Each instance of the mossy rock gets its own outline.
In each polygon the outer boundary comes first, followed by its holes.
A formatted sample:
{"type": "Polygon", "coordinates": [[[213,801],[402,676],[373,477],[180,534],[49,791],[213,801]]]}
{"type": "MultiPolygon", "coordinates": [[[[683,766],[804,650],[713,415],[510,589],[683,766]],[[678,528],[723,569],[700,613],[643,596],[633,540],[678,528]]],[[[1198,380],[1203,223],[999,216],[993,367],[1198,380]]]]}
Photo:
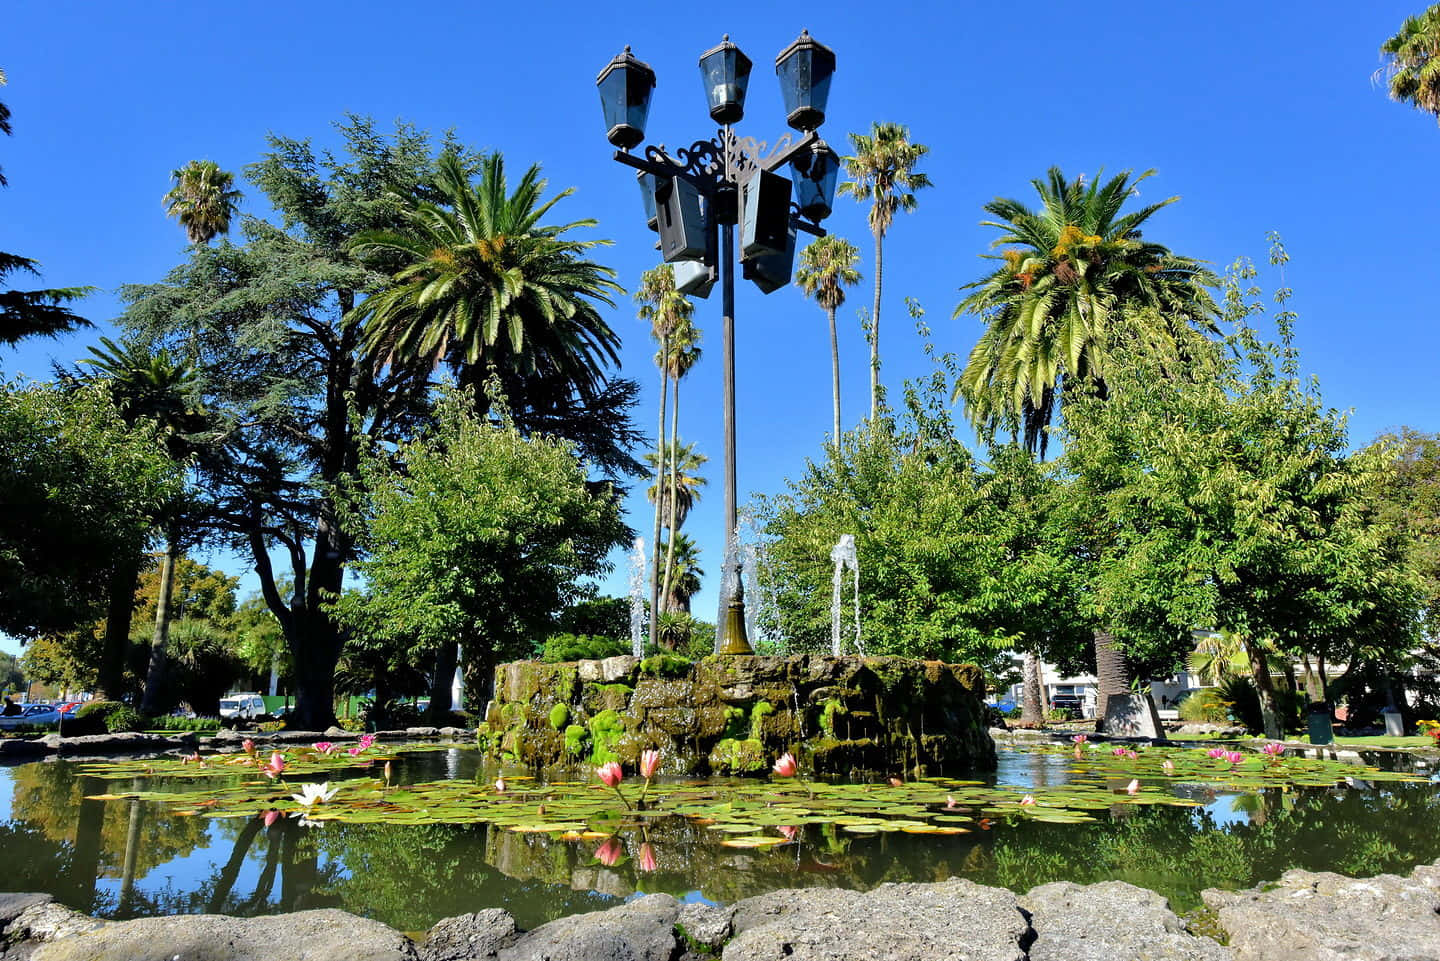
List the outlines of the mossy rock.
{"type": "Polygon", "coordinates": [[[562,702],[553,706],[550,711],[548,717],[550,727],[554,730],[558,731],[564,728],[569,720],[570,714],[568,706],[562,702]]]}
{"type": "Polygon", "coordinates": [[[608,711],[623,711],[628,708],[635,689],[629,685],[618,682],[610,684],[590,684],[585,686],[582,697],[585,707],[593,713],[608,711]]]}
{"type": "Polygon", "coordinates": [[[825,737],[833,740],[837,738],[837,720],[847,716],[849,712],[843,703],[836,697],[825,701],[822,707],[818,723],[821,731],[825,737]]]}
{"type": "Polygon", "coordinates": [[[761,741],[754,739],[742,739],[726,738],[718,742],[712,750],[708,759],[712,773],[720,775],[753,773],[763,770],[768,766],[766,752],[761,741]]]}
{"type": "Polygon", "coordinates": [[[639,667],[641,674],[662,678],[677,678],[689,676],[693,666],[692,662],[685,658],[667,654],[656,654],[641,661],[639,667]]]}
{"type": "Polygon", "coordinates": [[[762,740],[765,736],[765,719],[775,713],[775,706],[768,701],[762,700],[754,704],[750,712],[750,739],[755,740],[762,740]]]}
{"type": "Polygon", "coordinates": [[[625,724],[616,710],[605,710],[595,715],[590,721],[588,725],[592,748],[589,760],[593,764],[602,764],[620,759],[615,751],[616,745],[625,732],[625,724]]]}
{"type": "Polygon", "coordinates": [[[567,757],[575,759],[583,757],[589,749],[590,741],[590,733],[585,726],[573,724],[566,727],[564,734],[564,750],[567,757]]]}

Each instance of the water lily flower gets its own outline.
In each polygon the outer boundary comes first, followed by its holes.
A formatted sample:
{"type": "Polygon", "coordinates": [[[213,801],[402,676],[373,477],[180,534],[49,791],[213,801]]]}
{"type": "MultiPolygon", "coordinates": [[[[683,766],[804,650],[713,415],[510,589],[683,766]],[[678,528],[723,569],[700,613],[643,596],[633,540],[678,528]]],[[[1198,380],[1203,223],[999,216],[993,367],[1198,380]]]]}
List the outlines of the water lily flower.
{"type": "Polygon", "coordinates": [[[659,768],[661,758],[660,751],[651,749],[642,752],[639,767],[639,773],[644,777],[648,779],[654,777],[659,768]]]}
{"type": "Polygon", "coordinates": [[[247,738],[242,741],[242,750],[247,754],[254,754],[256,750],[256,745],[253,739],[247,738]]]}
{"type": "Polygon", "coordinates": [[[793,825],[780,825],[776,827],[780,834],[790,841],[795,841],[799,833],[797,827],[793,825]]]}
{"type": "Polygon", "coordinates": [[[364,748],[359,746],[353,746],[348,749],[349,756],[355,757],[363,752],[364,748]]]}
{"type": "Polygon", "coordinates": [[[1020,800],[1019,804],[1023,806],[1032,806],[1037,803],[1032,795],[1027,794],[1020,800]]]}
{"type": "Polygon", "coordinates": [[[1262,749],[1262,752],[1272,758],[1277,758],[1284,753],[1285,749],[1284,745],[1278,742],[1267,743],[1262,749]]]}
{"type": "Polygon", "coordinates": [[[596,772],[601,781],[615,791],[625,805],[627,809],[631,809],[631,805],[624,795],[619,786],[624,777],[623,770],[617,762],[612,761],[597,767],[596,772]]]}
{"type": "Polygon", "coordinates": [[[359,746],[363,752],[363,750],[368,750],[374,743],[376,739],[375,735],[372,733],[361,734],[359,740],[359,746]]]}
{"type": "Polygon", "coordinates": [[[656,870],[658,864],[653,847],[648,841],[641,844],[638,854],[637,863],[638,869],[643,872],[650,872],[656,870]]]}
{"type": "Polygon", "coordinates": [[[779,757],[773,766],[773,771],[777,776],[784,777],[795,777],[798,773],[798,765],[793,754],[787,752],[779,757]]]}
{"type": "Polygon", "coordinates": [[[1225,759],[1232,765],[1237,765],[1243,762],[1244,758],[1243,754],[1240,752],[1230,752],[1225,755],[1225,759]]]}
{"type": "Polygon", "coordinates": [[[392,779],[392,765],[390,761],[386,761],[383,770],[384,781],[388,787],[392,779]]]}
{"type": "Polygon", "coordinates": [[[313,748],[316,752],[326,755],[332,754],[336,747],[332,742],[324,741],[314,743],[313,748]]]}
{"type": "Polygon", "coordinates": [[[1125,758],[1133,760],[1138,758],[1138,751],[1130,750],[1125,753],[1125,758]]]}
{"type": "Polygon", "coordinates": [[[262,818],[263,823],[266,828],[271,827],[280,816],[280,811],[274,809],[270,809],[265,812],[262,818]]]}
{"type": "Polygon", "coordinates": [[[506,789],[506,783],[502,775],[494,781],[494,787],[497,793],[504,793],[506,789]]]}
{"type": "Polygon", "coordinates": [[[1127,785],[1126,790],[1128,794],[1133,795],[1137,794],[1140,788],[1140,784],[1138,779],[1132,779],[1132,781],[1127,785]]]}
{"type": "Polygon", "coordinates": [[[1077,734],[1071,737],[1072,742],[1078,746],[1087,743],[1088,739],[1087,735],[1083,734],[1077,734]]]}
{"type": "Polygon", "coordinates": [[[1127,754],[1127,749],[1123,747],[1117,747],[1112,750],[1112,754],[1117,757],[1125,757],[1127,754]]]}
{"type": "Polygon", "coordinates": [[[1213,748],[1206,752],[1208,757],[1214,759],[1224,758],[1227,752],[1221,748],[1213,748]]]}
{"type": "Polygon", "coordinates": [[[1175,767],[1171,760],[1167,759],[1162,764],[1162,768],[1167,775],[1174,775],[1175,767]]]}
{"type": "Polygon", "coordinates": [[[273,752],[268,763],[261,768],[261,773],[273,780],[282,774],[286,766],[285,760],[281,753],[277,752],[273,752]]]}
{"type": "Polygon", "coordinates": [[[608,867],[615,866],[623,857],[623,849],[619,841],[615,837],[610,837],[596,849],[595,856],[602,864],[608,867]]]}
{"type": "Polygon", "coordinates": [[[301,786],[300,793],[291,796],[298,803],[307,808],[311,807],[316,804],[328,802],[335,796],[339,788],[330,788],[328,781],[321,784],[308,783],[301,786]]]}
{"type": "Polygon", "coordinates": [[[946,802],[946,810],[954,810],[959,804],[953,796],[954,795],[947,795],[946,802]]]}

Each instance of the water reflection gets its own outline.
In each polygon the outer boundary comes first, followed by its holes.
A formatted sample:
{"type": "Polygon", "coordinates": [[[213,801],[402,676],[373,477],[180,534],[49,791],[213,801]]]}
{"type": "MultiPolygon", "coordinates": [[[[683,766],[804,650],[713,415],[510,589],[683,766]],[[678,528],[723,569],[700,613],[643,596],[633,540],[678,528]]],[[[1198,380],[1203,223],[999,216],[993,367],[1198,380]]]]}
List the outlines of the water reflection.
{"type": "MultiPolygon", "coordinates": [[[[48,890],[70,906],[111,917],[200,912],[251,915],[334,906],[416,932],[442,918],[492,906],[506,907],[525,928],[567,913],[596,909],[638,892],[663,891],[725,903],[781,887],[869,888],[886,881],[934,881],[957,875],[1022,891],[1045,881],[1122,879],[1162,892],[1180,911],[1196,905],[1205,886],[1243,887],[1274,878],[1292,866],[1357,874],[1399,871],[1440,857],[1440,795],[1429,785],[1413,783],[1220,795],[1203,785],[1176,785],[1177,792],[1202,802],[1199,808],[1118,806],[1100,824],[978,822],[973,833],[945,837],[896,833],[861,837],[831,825],[781,826],[785,846],[752,850],[720,846],[721,834],[692,821],[658,818],[609,840],[566,841],[479,825],[376,825],[329,823],[314,828],[283,815],[221,820],[177,816],[171,809],[138,802],[86,800],[114,784],[76,776],[69,765],[53,761],[0,770],[0,790],[9,795],[10,819],[0,823],[0,849],[7,855],[0,890],[48,890]]],[[[1003,752],[995,781],[1025,789],[1065,783],[1068,769],[1064,756],[1003,752]]],[[[439,751],[407,756],[396,778],[413,781],[450,777],[493,779],[479,768],[476,752],[439,751]]]]}

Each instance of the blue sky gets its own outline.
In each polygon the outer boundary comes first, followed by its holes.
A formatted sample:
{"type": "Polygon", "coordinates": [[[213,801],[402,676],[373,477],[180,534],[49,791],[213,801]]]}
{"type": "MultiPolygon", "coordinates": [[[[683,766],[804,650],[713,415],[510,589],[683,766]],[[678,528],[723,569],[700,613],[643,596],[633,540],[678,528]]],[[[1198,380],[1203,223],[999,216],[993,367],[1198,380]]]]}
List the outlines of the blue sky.
{"type": "MultiPolygon", "coordinates": [[[[888,234],[882,328],[883,382],[893,389],[927,369],[903,298],[920,301],[939,347],[965,354],[980,332],[974,319],[951,320],[958,287],[981,274],[992,232],[979,226],[982,204],[998,195],[1032,198],[1029,181],[1057,164],[1070,174],[1155,168],[1141,199],[1183,198],[1154,218],[1146,236],[1222,268],[1241,255],[1264,258],[1266,231],[1279,230],[1289,247],[1302,354],[1331,405],[1353,409],[1352,442],[1362,443],[1391,426],[1440,427],[1431,371],[1440,350],[1436,321],[1437,201],[1433,187],[1440,137],[1433,119],[1390,102],[1372,79],[1380,44],[1423,4],[1391,0],[1180,4],[1091,3],[830,5],[718,4],[675,9],[589,3],[463,4],[435,10],[376,3],[117,3],[11,0],[0,55],[16,134],[0,142],[9,189],[0,191],[0,248],[42,261],[45,285],[95,285],[103,290],[83,306],[101,329],[0,353],[0,372],[46,377],[51,361],[73,362],[119,312],[112,292],[123,283],[155,281],[184,257],[184,237],[160,204],[172,168],[202,157],[235,171],[258,158],[268,131],[334,144],[333,123],[348,111],[410,122],[504,154],[514,167],[540,161],[553,188],[577,188],[555,213],[567,220],[593,216],[614,245],[602,254],[628,288],[655,261],[631,172],[610,161],[593,80],[625,43],[658,72],[648,139],[675,147],[710,135],[696,62],[727,31],[756,64],[742,133],[769,141],[785,131],[772,58],[804,28],[836,51],[838,64],[824,136],[845,153],[846,135],[880,119],[905,123],[932,150],[923,167],[935,184],[888,234]]],[[[817,452],[830,424],[828,344],[823,313],[792,288],[764,296],[742,282],[736,310],[740,495],[777,492],[817,452]]],[[[684,387],[682,434],[712,458],[712,485],[686,527],[700,541],[707,572],[720,566],[719,293],[696,307],[708,354],[684,387]]],[[[872,248],[862,206],[843,200],[826,226],[860,246],[865,279],[841,314],[845,425],[853,425],[866,406],[866,351],[853,308],[869,304],[872,248]]],[[[647,331],[627,299],[608,316],[624,340],[624,371],[647,387],[637,423],[654,431],[658,388],[647,331]]],[[[648,531],[642,494],[631,497],[631,524],[648,531]]],[[[716,595],[712,576],[695,609],[708,618],[716,595]]],[[[229,571],[243,573],[240,560],[215,557],[229,571]]],[[[243,209],[265,213],[252,189],[243,209]]]]}

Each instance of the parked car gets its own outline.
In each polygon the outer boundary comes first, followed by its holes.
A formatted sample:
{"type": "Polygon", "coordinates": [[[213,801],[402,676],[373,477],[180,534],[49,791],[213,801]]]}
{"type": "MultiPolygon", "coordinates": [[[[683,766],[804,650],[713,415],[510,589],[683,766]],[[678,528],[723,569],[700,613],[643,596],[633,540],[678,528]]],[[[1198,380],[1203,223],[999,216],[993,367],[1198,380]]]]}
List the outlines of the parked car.
{"type": "Polygon", "coordinates": [[[231,720],[256,718],[267,713],[263,699],[258,693],[242,693],[231,695],[221,699],[219,703],[219,713],[221,718],[231,720]]]}
{"type": "Polygon", "coordinates": [[[1084,703],[1082,695],[1060,693],[1052,696],[1049,707],[1053,711],[1065,711],[1070,718],[1079,718],[1083,712],[1084,703]]]}
{"type": "Polygon", "coordinates": [[[20,705],[22,713],[8,716],[0,716],[0,729],[12,729],[24,726],[38,726],[54,724],[58,723],[61,715],[54,705],[38,704],[20,705]]]}

